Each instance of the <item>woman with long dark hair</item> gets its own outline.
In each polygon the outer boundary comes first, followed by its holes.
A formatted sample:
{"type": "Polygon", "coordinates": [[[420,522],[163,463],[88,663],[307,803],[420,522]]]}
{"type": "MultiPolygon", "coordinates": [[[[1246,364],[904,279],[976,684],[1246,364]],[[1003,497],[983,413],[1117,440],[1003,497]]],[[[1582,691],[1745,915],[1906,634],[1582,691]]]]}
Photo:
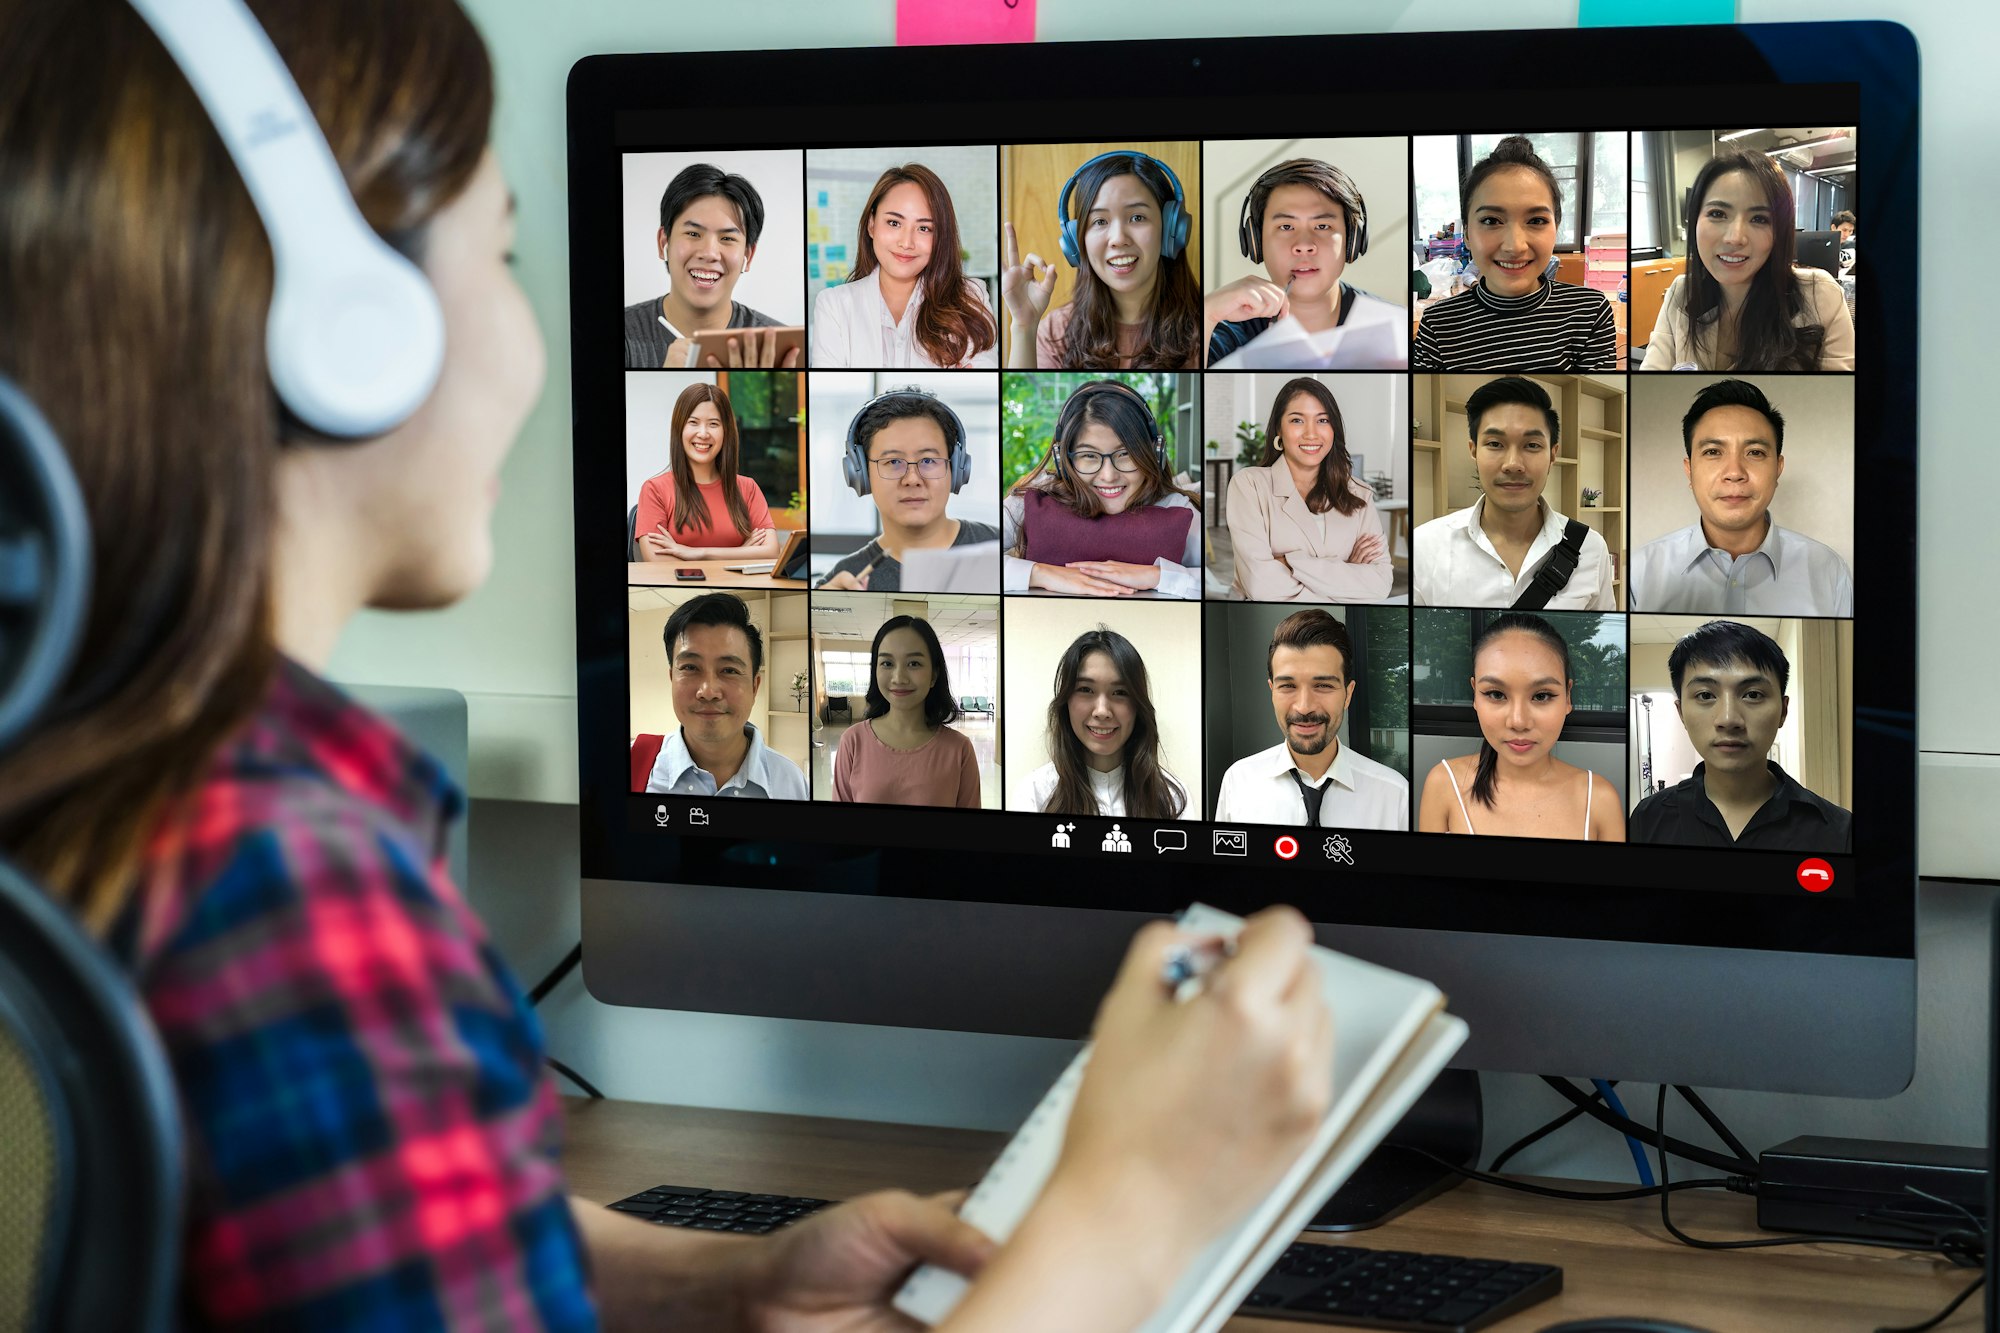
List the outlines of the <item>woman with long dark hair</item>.
{"type": "Polygon", "coordinates": [[[957,221],[950,194],[937,174],[923,164],[911,163],[887,169],[875,184],[862,211],[855,244],[856,264],[847,282],[822,289],[815,301],[809,363],[816,368],[998,368],[997,325],[984,284],[964,274],[957,221]]]}
{"type": "Polygon", "coordinates": [[[544,377],[537,321],[509,268],[514,210],[490,137],[493,65],[474,25],[452,0],[248,0],[313,114],[256,150],[310,171],[328,146],[366,227],[414,261],[436,296],[445,336],[436,385],[409,418],[366,441],[328,445],[286,420],[266,359],[275,254],[235,161],[169,51],[126,0],[11,0],[0,78],[0,371],[37,403],[64,444],[91,522],[93,577],[81,648],[44,716],[0,760],[0,847],[126,964],[176,1078],[187,1165],[178,1320],[197,1327],[511,1328],[888,1326],[895,1287],[919,1261],[978,1276],[944,1333],[1053,1327],[1134,1327],[1226,1225],[1274,1187],[1324,1114],[1331,1088],[1331,1025],[1314,988],[1304,919],[1280,908],[1254,919],[1224,969],[1237,1003],[1175,1002],[1158,980],[1166,949],[1197,942],[1161,922],[1142,930],[1095,1028],[1099,1054],[1068,1123],[1062,1166],[1002,1252],[935,1201],[879,1193],[760,1240],[655,1226],[566,1195],[561,1104],[524,991],[450,876],[442,852],[464,800],[439,763],[324,677],[340,633],[362,608],[438,608],[468,595],[489,573],[497,479],[544,377]],[[1104,1284],[1101,1257],[1137,1245],[1145,1281],[1104,1284]],[[1190,1067],[1219,1082],[1161,1096],[1190,1067]]]}
{"type": "Polygon", "coordinates": [[[1482,738],[1477,754],[1441,760],[1424,783],[1417,831],[1609,841],[1624,841],[1625,826],[1621,800],[1608,781],[1604,796],[1596,794],[1596,774],[1556,758],[1553,753],[1573,704],[1574,682],[1567,643],[1547,619],[1531,613],[1509,612],[1491,618],[1473,643],[1471,689],[1482,738]]]}
{"type": "Polygon", "coordinates": [[[941,643],[927,619],[900,614],[883,622],[874,636],[864,718],[850,727],[839,741],[833,768],[833,796],[836,801],[980,809],[980,771],[973,743],[950,725],[962,711],[952,692],[941,643]]]}
{"type": "Polygon", "coordinates": [[[1393,577],[1386,537],[1372,489],[1354,477],[1342,414],[1330,387],[1309,375],[1288,381],[1274,398],[1259,466],[1239,470],[1230,483],[1227,508],[1235,565],[1233,583],[1237,595],[1252,601],[1378,601],[1389,596],[1393,577]]]}
{"type": "Polygon", "coordinates": [[[1077,172],[1066,221],[1073,224],[1076,282],[1070,302],[1051,312],[1056,270],[1032,253],[1023,259],[1012,222],[1007,223],[1002,292],[1010,317],[1008,364],[1009,368],[1109,370],[1134,369],[1199,370],[1203,360],[1203,308],[1199,284],[1185,246],[1186,205],[1164,165],[1137,151],[1105,155],[1077,172]]]}
{"type": "Polygon", "coordinates": [[[1689,192],[1686,232],[1694,253],[1683,274],[1669,284],[1640,369],[1752,372],[1789,371],[1851,371],[1854,367],[1855,331],[1839,281],[1822,269],[1795,265],[1796,235],[1794,195],[1782,172],[1766,153],[1726,148],[1704,166],[1689,192]]]}
{"type": "Polygon", "coordinates": [[[1059,411],[1053,438],[1041,461],[1006,494],[1002,514],[1003,589],[1012,593],[1033,589],[1087,595],[1121,596],[1151,590],[1165,597],[1197,599],[1201,596],[1201,534],[1197,500],[1173,484],[1157,419],[1137,389],[1114,380],[1098,380],[1077,387],[1059,411]]]}
{"type": "Polygon", "coordinates": [[[1009,808],[1059,814],[1164,819],[1199,816],[1187,808],[1187,787],[1163,766],[1157,717],[1144,661],[1129,639],[1105,626],[1078,635],[1059,658],[1046,719],[1046,747],[1051,759],[1016,786],[1009,808]]]}
{"type": "Polygon", "coordinates": [[[739,473],[739,441],[737,423],[725,391],[713,383],[691,384],[680,393],[670,420],[670,467],[642,485],[634,526],[641,560],[652,561],[727,559],[772,554],[778,545],[767,501],[756,481],[739,473]]]}

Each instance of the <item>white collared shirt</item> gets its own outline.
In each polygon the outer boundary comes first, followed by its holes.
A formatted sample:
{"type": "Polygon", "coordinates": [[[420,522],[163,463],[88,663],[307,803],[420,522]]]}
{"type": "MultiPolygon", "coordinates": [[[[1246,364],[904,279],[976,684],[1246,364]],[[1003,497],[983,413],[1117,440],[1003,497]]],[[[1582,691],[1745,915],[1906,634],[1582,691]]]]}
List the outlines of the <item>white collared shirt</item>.
{"type": "MultiPolygon", "coordinates": [[[[1358,754],[1343,743],[1322,781],[1319,826],[1407,831],[1411,825],[1408,781],[1392,768],[1358,754]]],[[[1303,827],[1307,822],[1303,795],[1293,775],[1296,771],[1310,785],[1320,785],[1297,768],[1285,742],[1237,761],[1225,772],[1213,820],[1303,827]]]]}
{"type": "Polygon", "coordinates": [[[1740,614],[1847,618],[1853,616],[1853,586],[1849,568],[1839,554],[1825,544],[1781,527],[1770,518],[1764,540],[1756,550],[1737,558],[1709,545],[1700,521],[1644,545],[1633,556],[1632,611],[1722,615],[1740,614]]]}
{"type": "Polygon", "coordinates": [[[792,760],[769,749],[759,729],[747,722],[743,729],[750,746],[736,773],[718,789],[714,776],[697,765],[678,726],[665,740],[646,783],[646,792],[804,801],[810,798],[803,770],[792,760]]]}
{"type": "MultiPolygon", "coordinates": [[[[1483,494],[1473,506],[1421,524],[1413,534],[1412,582],[1415,605],[1505,608],[1512,606],[1531,584],[1538,565],[1563,539],[1568,520],[1543,499],[1538,501],[1544,521],[1521,564],[1519,576],[1511,572],[1484,531],[1480,521],[1486,498],[1483,494]]],[[[1605,539],[1594,530],[1588,532],[1580,549],[1578,563],[1567,583],[1549,599],[1546,609],[1617,611],[1610,557],[1605,539]]]]}
{"type": "MultiPolygon", "coordinates": [[[[999,368],[998,323],[994,324],[996,339],[994,346],[974,352],[956,367],[937,367],[915,336],[917,313],[924,298],[924,285],[920,279],[899,321],[894,318],[882,296],[878,268],[862,278],[824,288],[815,299],[808,361],[813,368],[907,369],[914,368],[999,368]]],[[[966,277],[966,285],[990,316],[993,311],[982,282],[966,277]]]]}

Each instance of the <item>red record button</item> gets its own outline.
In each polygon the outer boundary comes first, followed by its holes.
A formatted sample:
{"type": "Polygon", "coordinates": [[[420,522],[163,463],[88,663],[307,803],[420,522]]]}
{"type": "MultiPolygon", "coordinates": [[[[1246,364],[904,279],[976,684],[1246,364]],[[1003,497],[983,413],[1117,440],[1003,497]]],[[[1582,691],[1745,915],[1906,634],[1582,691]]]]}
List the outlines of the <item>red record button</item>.
{"type": "Polygon", "coordinates": [[[1828,862],[1818,858],[1807,858],[1799,863],[1796,873],[1797,883],[1808,892],[1817,893],[1828,891],[1834,881],[1834,873],[1828,862]]]}
{"type": "Polygon", "coordinates": [[[1295,858],[1299,852],[1299,844],[1296,838],[1290,835],[1282,835],[1274,841],[1274,852],[1280,858],[1288,861],[1295,858]]]}

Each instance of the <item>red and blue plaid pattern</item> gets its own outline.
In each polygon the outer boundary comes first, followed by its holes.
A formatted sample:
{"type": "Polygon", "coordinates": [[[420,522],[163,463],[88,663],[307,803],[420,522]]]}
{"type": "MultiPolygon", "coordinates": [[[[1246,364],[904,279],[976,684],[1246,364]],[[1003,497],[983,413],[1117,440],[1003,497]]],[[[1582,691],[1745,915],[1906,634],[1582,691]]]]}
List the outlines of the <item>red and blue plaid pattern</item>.
{"type": "Polygon", "coordinates": [[[315,1329],[592,1329],[597,1321],[559,1164],[560,1101],[545,1071],[542,1034],[521,990],[446,874],[443,838],[465,802],[445,772],[386,723],[301,667],[284,663],[259,714],[218,756],[204,783],[172,811],[149,849],[137,977],[178,1076],[191,1150],[184,1296],[190,1324],[315,1329]]]}

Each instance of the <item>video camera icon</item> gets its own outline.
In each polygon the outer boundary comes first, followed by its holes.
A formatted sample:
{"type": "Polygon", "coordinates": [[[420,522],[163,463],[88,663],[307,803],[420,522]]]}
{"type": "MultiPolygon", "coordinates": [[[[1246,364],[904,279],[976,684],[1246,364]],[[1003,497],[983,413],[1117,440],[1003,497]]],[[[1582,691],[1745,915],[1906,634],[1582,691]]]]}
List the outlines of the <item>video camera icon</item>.
{"type": "Polygon", "coordinates": [[[1212,836],[1212,853],[1217,856],[1248,857],[1248,833],[1241,830],[1215,829],[1212,836]]]}

